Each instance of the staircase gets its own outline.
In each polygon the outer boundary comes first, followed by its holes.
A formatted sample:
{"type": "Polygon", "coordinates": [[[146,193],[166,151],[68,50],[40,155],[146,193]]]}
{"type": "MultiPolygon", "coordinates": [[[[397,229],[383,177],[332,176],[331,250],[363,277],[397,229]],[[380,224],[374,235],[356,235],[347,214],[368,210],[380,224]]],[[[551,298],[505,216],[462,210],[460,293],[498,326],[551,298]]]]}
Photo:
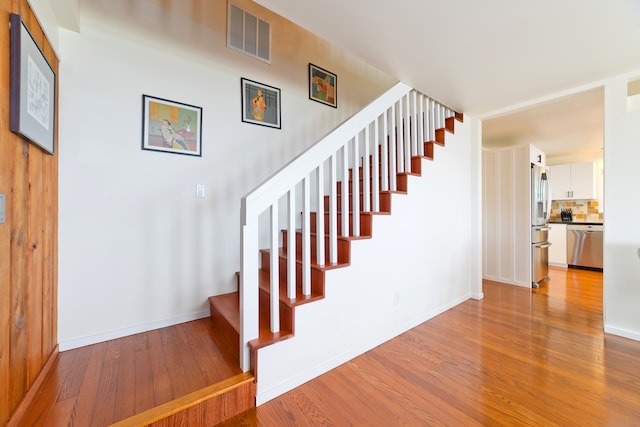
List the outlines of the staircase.
{"type": "Polygon", "coordinates": [[[371,104],[344,123],[244,198],[242,202],[242,270],[237,274],[238,292],[209,297],[211,316],[217,330],[222,332],[233,349],[243,370],[251,370],[258,379],[258,349],[294,337],[296,307],[325,298],[325,280],[327,271],[350,266],[353,241],[373,238],[373,217],[380,215],[391,215],[392,194],[406,194],[410,175],[422,175],[422,159],[434,160],[434,145],[444,146],[446,133],[453,133],[456,121],[464,121],[461,115],[403,84],[399,83],[371,104]],[[258,237],[261,232],[269,237],[262,243],[258,237]]]}

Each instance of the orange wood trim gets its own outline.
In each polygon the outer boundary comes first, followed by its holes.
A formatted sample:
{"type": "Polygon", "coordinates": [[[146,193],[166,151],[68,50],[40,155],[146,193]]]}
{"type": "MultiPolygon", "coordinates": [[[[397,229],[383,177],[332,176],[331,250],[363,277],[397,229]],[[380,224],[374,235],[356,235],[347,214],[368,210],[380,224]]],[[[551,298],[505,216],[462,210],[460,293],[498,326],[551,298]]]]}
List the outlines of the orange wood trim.
{"type": "Polygon", "coordinates": [[[235,376],[150,409],[115,423],[110,427],[183,425],[211,425],[224,421],[223,416],[227,419],[255,406],[255,386],[254,375],[250,372],[245,372],[235,376]],[[191,423],[183,424],[177,423],[182,419],[193,419],[193,417],[199,418],[203,416],[208,423],[201,423],[195,424],[191,423]],[[233,392],[231,390],[236,390],[240,393],[236,401],[227,397],[220,399],[223,395],[233,392]],[[222,410],[206,410],[208,406],[220,406],[222,410]],[[192,412],[185,414],[180,414],[184,412],[192,412]],[[220,418],[216,421],[213,417],[220,418]]]}
{"type": "Polygon", "coordinates": [[[55,362],[59,354],[59,350],[58,345],[56,345],[29,390],[12,415],[7,424],[7,427],[18,427],[22,418],[37,395],[39,390],[50,371],[55,364],[55,362]]]}

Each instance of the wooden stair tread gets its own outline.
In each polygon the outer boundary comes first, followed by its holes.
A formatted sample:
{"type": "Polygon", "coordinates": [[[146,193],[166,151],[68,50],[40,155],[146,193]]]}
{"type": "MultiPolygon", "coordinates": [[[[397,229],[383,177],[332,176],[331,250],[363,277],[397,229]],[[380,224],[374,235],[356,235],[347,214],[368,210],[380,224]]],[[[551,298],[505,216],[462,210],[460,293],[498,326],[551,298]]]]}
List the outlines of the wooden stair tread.
{"type": "Polygon", "coordinates": [[[234,391],[248,386],[249,390],[240,390],[240,393],[245,394],[249,391],[249,396],[245,396],[240,398],[246,401],[244,406],[236,409],[236,413],[229,416],[234,416],[255,406],[255,380],[254,375],[250,372],[244,372],[201,389],[175,399],[112,424],[111,427],[141,426],[148,425],[165,420],[170,419],[180,413],[192,409],[197,410],[197,406],[213,399],[228,399],[228,395],[234,391]],[[248,402],[253,401],[253,406],[248,402]]]}
{"type": "Polygon", "coordinates": [[[289,331],[280,331],[275,333],[271,332],[269,328],[260,327],[259,334],[259,338],[249,341],[248,344],[253,351],[254,351],[267,346],[294,337],[293,333],[289,331]]]}
{"type": "MultiPolygon", "coordinates": [[[[239,291],[229,293],[210,297],[209,301],[216,306],[220,313],[224,316],[228,323],[232,325],[239,336],[240,330],[239,326],[240,322],[239,291]]],[[[254,350],[279,341],[292,337],[293,335],[292,331],[283,328],[280,332],[274,333],[270,331],[269,313],[265,310],[260,310],[259,327],[259,337],[249,343],[254,350]]]]}
{"type": "Polygon", "coordinates": [[[234,329],[236,332],[240,333],[240,317],[239,294],[238,291],[209,297],[210,302],[220,313],[234,329]]]}
{"type": "MultiPolygon", "coordinates": [[[[311,262],[311,268],[315,270],[322,271],[326,271],[335,269],[345,267],[350,265],[350,263],[341,263],[339,262],[335,264],[326,263],[322,266],[318,265],[316,261],[312,259],[311,262]]],[[[371,238],[370,236],[360,237],[356,237],[350,236],[346,237],[340,236],[342,240],[354,240],[367,239],[371,238]]],[[[288,252],[282,248],[278,248],[278,256],[281,258],[288,258],[288,252]]],[[[260,252],[271,254],[271,249],[260,249],[260,252]]],[[[296,256],[296,264],[300,264],[303,262],[296,256]]],[[[264,271],[261,268],[260,271],[264,271]]]]}
{"type": "MultiPolygon", "coordinates": [[[[289,299],[287,292],[287,279],[280,276],[279,291],[279,300],[286,305],[293,307],[314,301],[316,301],[324,298],[324,294],[317,292],[313,292],[313,286],[311,295],[305,295],[302,293],[301,284],[297,284],[296,295],[296,299],[289,299]]],[[[270,293],[270,272],[261,269],[259,272],[259,287],[263,292],[270,293]]]]}

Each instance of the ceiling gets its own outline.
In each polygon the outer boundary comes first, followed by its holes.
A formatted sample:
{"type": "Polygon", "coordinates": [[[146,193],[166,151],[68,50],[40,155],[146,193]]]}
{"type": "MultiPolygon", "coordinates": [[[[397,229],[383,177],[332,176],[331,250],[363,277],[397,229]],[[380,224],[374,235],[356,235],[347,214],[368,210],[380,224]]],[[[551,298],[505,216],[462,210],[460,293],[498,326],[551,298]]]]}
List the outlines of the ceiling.
{"type": "Polygon", "coordinates": [[[492,0],[475,1],[467,0],[324,0],[320,3],[309,0],[254,0],[264,6],[448,105],[456,110],[483,118],[483,144],[499,146],[512,141],[533,143],[550,156],[559,156],[578,151],[600,150],[602,146],[602,89],[593,90],[523,110],[517,106],[589,85],[607,78],[640,70],[640,0],[538,0],[534,1],[492,0]],[[503,114],[511,109],[519,111],[513,114],[503,114]]]}
{"type": "Polygon", "coordinates": [[[604,91],[601,87],[551,101],[495,118],[484,120],[482,125],[483,145],[488,148],[499,148],[523,144],[532,144],[547,154],[548,163],[554,164],[585,160],[594,160],[602,157],[604,123],[604,91]]]}

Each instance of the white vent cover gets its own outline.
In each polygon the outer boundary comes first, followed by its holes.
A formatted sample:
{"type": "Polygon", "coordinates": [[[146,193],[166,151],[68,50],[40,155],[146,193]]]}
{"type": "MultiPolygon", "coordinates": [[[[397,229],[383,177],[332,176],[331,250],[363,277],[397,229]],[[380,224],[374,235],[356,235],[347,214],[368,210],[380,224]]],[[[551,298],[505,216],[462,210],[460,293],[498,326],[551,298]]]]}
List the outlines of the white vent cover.
{"type": "Polygon", "coordinates": [[[233,4],[229,3],[227,45],[229,48],[236,49],[263,61],[270,63],[270,24],[263,20],[247,12],[233,4]]]}

